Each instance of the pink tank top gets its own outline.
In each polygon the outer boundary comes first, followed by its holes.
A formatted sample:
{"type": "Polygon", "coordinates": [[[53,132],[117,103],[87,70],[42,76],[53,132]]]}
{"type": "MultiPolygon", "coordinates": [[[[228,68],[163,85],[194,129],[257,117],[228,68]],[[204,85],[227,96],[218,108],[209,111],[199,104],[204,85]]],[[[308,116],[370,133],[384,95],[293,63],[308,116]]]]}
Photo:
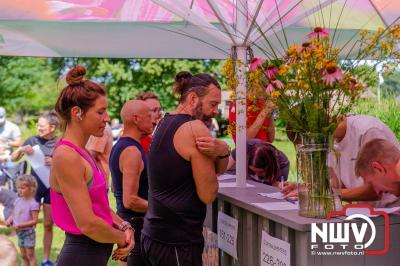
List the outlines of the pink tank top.
{"type": "MultiPolygon", "coordinates": [[[[93,179],[92,186],[88,190],[92,205],[92,209],[95,215],[103,219],[108,224],[112,225],[112,217],[106,190],[106,181],[102,172],[95,164],[93,159],[88,157],[80,148],[68,141],[64,140],[61,140],[57,143],[56,148],[62,145],[66,145],[72,148],[84,158],[91,166],[93,174],[93,179]]],[[[54,223],[64,231],[73,234],[83,234],[78,228],[76,223],[64,198],[63,195],[50,188],[51,206],[51,211],[54,223]]]]}

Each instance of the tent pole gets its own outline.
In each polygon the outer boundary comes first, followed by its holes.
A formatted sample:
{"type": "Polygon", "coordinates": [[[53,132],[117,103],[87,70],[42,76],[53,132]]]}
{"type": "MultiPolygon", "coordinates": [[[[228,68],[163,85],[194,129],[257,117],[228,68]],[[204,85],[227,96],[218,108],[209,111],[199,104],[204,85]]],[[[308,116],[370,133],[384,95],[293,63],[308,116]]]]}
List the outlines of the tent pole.
{"type": "Polygon", "coordinates": [[[246,76],[247,54],[247,44],[243,43],[248,27],[248,9],[247,0],[238,0],[236,5],[237,19],[237,37],[242,39],[239,43],[243,44],[236,47],[237,59],[242,63],[237,65],[237,77],[239,84],[236,90],[236,166],[236,187],[246,187],[247,167],[247,159],[246,130],[247,132],[246,123],[246,82],[247,78],[246,76]]]}

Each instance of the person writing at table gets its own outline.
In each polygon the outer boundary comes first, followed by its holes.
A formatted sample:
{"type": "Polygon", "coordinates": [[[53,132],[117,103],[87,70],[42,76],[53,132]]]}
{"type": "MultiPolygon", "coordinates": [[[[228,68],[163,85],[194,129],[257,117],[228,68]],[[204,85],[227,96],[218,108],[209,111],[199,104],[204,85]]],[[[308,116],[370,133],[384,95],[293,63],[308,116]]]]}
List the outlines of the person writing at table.
{"type": "Polygon", "coordinates": [[[355,170],[356,174],[362,177],[366,183],[372,186],[376,194],[380,197],[385,193],[391,193],[397,196],[400,196],[400,151],[399,146],[383,139],[373,139],[367,143],[361,150],[357,158],[355,165],[355,170]]]}
{"type": "MultiPolygon", "coordinates": [[[[247,156],[248,178],[258,182],[278,187],[285,181],[288,179],[290,163],[286,155],[281,151],[277,149],[270,143],[256,139],[247,140],[247,156]]],[[[236,156],[236,149],[233,149],[227,167],[229,173],[235,172],[236,156]]]]}
{"type": "Polygon", "coordinates": [[[104,174],[94,158],[85,148],[90,135],[101,137],[109,119],[107,112],[107,101],[104,87],[90,80],[84,80],[86,69],[82,66],[76,65],[67,73],[66,80],[68,84],[61,92],[55,106],[55,110],[63,121],[64,131],[61,139],[54,150],[50,178],[50,186],[51,208],[54,223],[65,232],[65,240],[57,261],[57,266],[84,265],[107,265],[114,243],[118,244],[118,249],[114,251],[113,259],[122,259],[127,257],[134,245],[133,232],[129,223],[125,222],[110,209],[106,189],[106,180],[104,174]]]}
{"type": "MultiPolygon", "coordinates": [[[[334,142],[334,150],[328,155],[328,165],[330,169],[330,173],[333,179],[341,184],[341,199],[345,201],[352,201],[368,203],[376,207],[384,207],[397,206],[399,203],[399,198],[391,193],[386,193],[381,196],[377,195],[370,183],[365,183],[362,177],[356,175],[355,170],[355,164],[358,153],[370,140],[377,138],[384,139],[395,145],[398,145],[397,139],[392,131],[381,121],[374,117],[366,115],[346,115],[341,118],[336,129],[333,134],[334,142]]],[[[294,197],[297,193],[297,184],[286,184],[282,192],[289,197],[294,197]]]]}

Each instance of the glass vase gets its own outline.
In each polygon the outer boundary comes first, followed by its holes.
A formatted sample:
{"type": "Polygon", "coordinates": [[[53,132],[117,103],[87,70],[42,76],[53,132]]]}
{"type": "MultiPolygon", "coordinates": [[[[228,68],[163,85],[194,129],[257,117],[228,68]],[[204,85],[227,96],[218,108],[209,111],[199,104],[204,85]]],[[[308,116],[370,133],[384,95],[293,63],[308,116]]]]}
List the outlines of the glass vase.
{"type": "Polygon", "coordinates": [[[332,179],[330,173],[328,166],[328,157],[330,150],[329,139],[329,135],[321,134],[301,134],[302,142],[297,151],[297,175],[298,187],[299,209],[299,215],[304,217],[317,218],[326,218],[328,213],[340,208],[340,184],[332,179]]]}

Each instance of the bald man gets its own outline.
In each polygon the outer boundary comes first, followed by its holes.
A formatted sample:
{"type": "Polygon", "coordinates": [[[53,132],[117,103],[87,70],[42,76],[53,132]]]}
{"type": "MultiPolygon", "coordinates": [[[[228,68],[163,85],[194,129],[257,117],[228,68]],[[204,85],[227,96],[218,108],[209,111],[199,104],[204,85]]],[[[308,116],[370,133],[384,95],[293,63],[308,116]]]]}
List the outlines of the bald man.
{"type": "Polygon", "coordinates": [[[145,136],[152,133],[155,122],[150,108],[143,100],[132,100],[125,103],[121,110],[121,116],[124,126],[124,130],[122,135],[112,149],[110,157],[110,168],[114,189],[114,195],[116,199],[118,215],[130,223],[135,230],[135,247],[131,252],[127,259],[127,264],[136,266],[145,265],[140,253],[140,236],[143,225],[143,218],[148,207],[148,192],[147,163],[147,158],[144,150],[140,143],[140,139],[145,136]]]}

